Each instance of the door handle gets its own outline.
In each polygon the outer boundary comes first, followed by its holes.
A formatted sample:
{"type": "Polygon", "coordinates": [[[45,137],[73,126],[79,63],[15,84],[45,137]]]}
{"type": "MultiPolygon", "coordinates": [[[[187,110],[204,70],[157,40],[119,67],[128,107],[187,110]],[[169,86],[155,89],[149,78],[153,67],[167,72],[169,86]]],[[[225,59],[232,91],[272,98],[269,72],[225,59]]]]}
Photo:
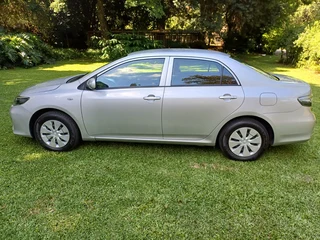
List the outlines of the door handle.
{"type": "Polygon", "coordinates": [[[149,95],[142,98],[145,100],[149,100],[147,101],[153,100],[151,101],[159,100],[162,98],[158,96],[157,96],[150,94],[152,95],[149,95]]]}
{"type": "Polygon", "coordinates": [[[224,94],[224,95],[219,97],[219,99],[226,100],[238,99],[237,98],[237,96],[233,96],[229,94],[224,94]]]}

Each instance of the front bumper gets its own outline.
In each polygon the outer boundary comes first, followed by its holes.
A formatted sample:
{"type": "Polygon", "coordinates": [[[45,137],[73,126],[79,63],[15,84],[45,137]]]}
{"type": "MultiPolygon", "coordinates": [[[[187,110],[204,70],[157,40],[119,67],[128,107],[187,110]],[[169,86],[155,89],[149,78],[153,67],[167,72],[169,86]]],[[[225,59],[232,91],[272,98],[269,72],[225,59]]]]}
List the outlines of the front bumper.
{"type": "Polygon", "coordinates": [[[31,113],[24,108],[23,105],[18,105],[20,106],[12,106],[10,110],[10,114],[13,126],[13,133],[17,135],[28,137],[32,137],[32,136],[30,132],[29,124],[31,117],[31,113]]]}

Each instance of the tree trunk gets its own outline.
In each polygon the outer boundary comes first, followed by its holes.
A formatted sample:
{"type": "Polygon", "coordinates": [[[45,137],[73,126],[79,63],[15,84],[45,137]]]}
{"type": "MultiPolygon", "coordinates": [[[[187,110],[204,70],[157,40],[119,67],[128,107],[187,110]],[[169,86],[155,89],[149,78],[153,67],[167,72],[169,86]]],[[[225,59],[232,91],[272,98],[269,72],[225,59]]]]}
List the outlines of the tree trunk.
{"type": "Polygon", "coordinates": [[[166,4],[165,6],[165,1],[163,0],[161,0],[161,4],[163,8],[163,12],[164,10],[165,15],[164,15],[160,18],[156,20],[157,28],[157,30],[164,31],[165,29],[167,19],[169,14],[168,15],[168,11],[165,10],[169,10],[165,8],[166,4]]]}
{"type": "Polygon", "coordinates": [[[108,39],[108,28],[105,16],[105,12],[103,4],[103,0],[97,0],[97,14],[100,25],[100,28],[101,34],[104,39],[108,39]]]}
{"type": "Polygon", "coordinates": [[[163,31],[165,30],[166,20],[166,16],[161,17],[163,18],[157,19],[157,30],[163,31]]]}

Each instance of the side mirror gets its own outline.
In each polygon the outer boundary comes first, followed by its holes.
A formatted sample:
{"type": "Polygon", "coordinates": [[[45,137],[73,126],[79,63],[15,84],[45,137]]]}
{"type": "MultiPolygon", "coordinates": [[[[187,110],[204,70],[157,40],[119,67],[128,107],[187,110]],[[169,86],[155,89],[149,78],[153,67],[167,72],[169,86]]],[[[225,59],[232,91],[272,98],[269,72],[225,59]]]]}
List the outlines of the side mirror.
{"type": "Polygon", "coordinates": [[[91,90],[95,90],[96,88],[96,79],[95,78],[91,78],[87,81],[86,86],[91,90]]]}

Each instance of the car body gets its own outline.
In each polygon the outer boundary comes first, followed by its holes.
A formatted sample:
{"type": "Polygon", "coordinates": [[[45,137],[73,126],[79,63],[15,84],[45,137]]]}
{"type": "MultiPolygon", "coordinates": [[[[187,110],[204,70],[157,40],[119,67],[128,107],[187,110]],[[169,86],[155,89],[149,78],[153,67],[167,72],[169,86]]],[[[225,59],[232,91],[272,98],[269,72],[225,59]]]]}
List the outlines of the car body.
{"type": "Polygon", "coordinates": [[[88,74],[58,79],[40,84],[27,89],[18,96],[10,111],[14,134],[36,138],[43,147],[56,151],[64,151],[72,149],[78,145],[80,140],[89,141],[105,140],[110,141],[138,141],[160,143],[171,143],[213,146],[217,144],[227,157],[237,160],[255,160],[271,145],[277,145],[307,141],[311,137],[315,123],[315,117],[311,110],[312,93],[308,83],[285,76],[277,76],[266,73],[232,59],[228,54],[207,50],[185,49],[159,49],[136,52],[102,67],[88,74]]]}

